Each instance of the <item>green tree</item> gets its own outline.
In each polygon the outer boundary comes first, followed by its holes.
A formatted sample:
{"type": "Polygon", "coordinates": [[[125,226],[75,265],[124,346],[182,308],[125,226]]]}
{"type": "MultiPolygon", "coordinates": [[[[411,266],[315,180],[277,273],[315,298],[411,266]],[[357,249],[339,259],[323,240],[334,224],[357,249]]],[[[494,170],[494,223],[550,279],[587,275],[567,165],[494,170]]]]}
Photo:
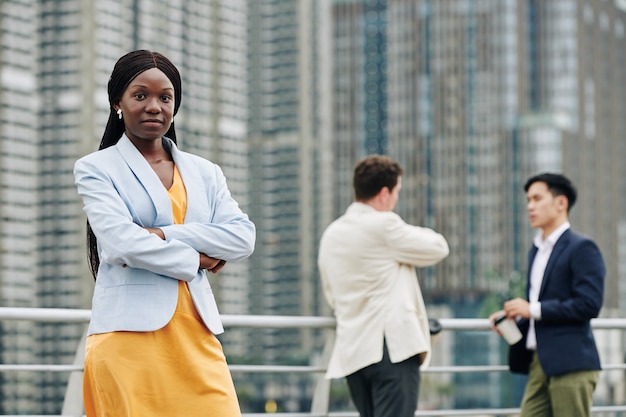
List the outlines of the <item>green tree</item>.
{"type": "Polygon", "coordinates": [[[489,286],[493,289],[483,300],[479,312],[479,317],[487,317],[494,312],[502,309],[502,305],[506,301],[516,297],[525,298],[526,288],[526,280],[519,271],[511,271],[508,276],[503,276],[495,272],[488,272],[486,276],[489,286]]]}

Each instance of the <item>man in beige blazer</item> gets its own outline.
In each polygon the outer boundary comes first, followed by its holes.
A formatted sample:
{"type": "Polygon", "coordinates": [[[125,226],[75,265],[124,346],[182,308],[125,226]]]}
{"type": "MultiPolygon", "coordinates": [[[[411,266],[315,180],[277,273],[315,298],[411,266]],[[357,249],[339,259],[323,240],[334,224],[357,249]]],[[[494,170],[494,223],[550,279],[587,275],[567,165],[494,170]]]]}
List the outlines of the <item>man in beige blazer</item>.
{"type": "Polygon", "coordinates": [[[343,215],[328,226],[321,239],[318,262],[324,294],[337,319],[336,340],[326,375],[327,379],[346,377],[353,402],[362,417],[412,417],[417,407],[419,384],[419,368],[428,364],[431,350],[428,320],[415,268],[436,264],[448,255],[449,249],[444,237],[430,229],[409,225],[393,212],[401,186],[402,167],[386,156],[370,155],[356,164],[353,181],[355,200],[343,215]]]}

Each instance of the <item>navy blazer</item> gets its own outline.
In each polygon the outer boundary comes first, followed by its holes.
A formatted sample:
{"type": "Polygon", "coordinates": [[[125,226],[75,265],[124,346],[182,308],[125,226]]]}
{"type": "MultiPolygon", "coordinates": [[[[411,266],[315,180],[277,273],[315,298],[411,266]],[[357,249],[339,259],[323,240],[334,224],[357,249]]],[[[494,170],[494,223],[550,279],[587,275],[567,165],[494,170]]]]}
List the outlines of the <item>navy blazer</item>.
{"type": "MultiPolygon", "coordinates": [[[[542,319],[535,322],[538,358],[546,376],[556,376],[576,371],[601,369],[599,356],[591,329],[590,320],[598,316],[602,305],[605,274],[605,265],[598,247],[591,239],[567,229],[556,243],[547,264],[539,295],[542,319]]],[[[509,356],[509,365],[512,372],[528,374],[533,351],[526,350],[526,337],[530,321],[523,319],[518,323],[525,337],[515,345],[510,347],[509,356]]],[[[530,270],[538,249],[534,245],[529,252],[527,298],[530,285],[530,270]]]]}
{"type": "Polygon", "coordinates": [[[253,251],[255,240],[255,227],[231,196],[221,169],[210,161],[179,150],[171,140],[163,137],[163,144],[170,152],[183,180],[187,194],[187,210],[183,224],[174,224],[171,203],[167,191],[150,165],[124,134],[116,145],[90,154],[78,160],[74,167],[75,184],[84,203],[84,211],[97,238],[100,263],[92,303],[92,313],[88,334],[122,331],[154,331],[166,325],[174,313],[177,304],[179,279],[186,281],[193,301],[205,325],[215,334],[221,333],[223,329],[211,287],[203,270],[199,268],[199,252],[231,263],[246,259],[253,251]],[[165,236],[165,241],[147,231],[143,227],[160,227],[165,236]]]}

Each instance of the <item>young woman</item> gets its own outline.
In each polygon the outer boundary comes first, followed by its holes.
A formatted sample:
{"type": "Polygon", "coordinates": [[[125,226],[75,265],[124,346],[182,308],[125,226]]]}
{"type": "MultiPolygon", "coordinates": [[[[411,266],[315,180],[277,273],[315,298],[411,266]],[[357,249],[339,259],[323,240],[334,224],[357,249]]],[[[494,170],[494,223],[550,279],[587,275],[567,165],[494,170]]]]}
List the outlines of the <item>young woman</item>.
{"type": "Polygon", "coordinates": [[[223,330],[206,271],[217,273],[226,263],[243,260],[253,252],[256,228],[231,197],[221,168],[204,159],[177,149],[173,118],[181,104],[181,80],[177,68],[162,54],[145,50],[137,50],[122,56],[115,65],[108,84],[110,114],[99,150],[78,160],[74,168],[75,181],[88,219],[88,249],[90,266],[96,280],[86,350],[84,381],[84,400],[87,417],[194,416],[230,417],[241,415],[236,394],[220,343],[215,336],[223,330]]]}

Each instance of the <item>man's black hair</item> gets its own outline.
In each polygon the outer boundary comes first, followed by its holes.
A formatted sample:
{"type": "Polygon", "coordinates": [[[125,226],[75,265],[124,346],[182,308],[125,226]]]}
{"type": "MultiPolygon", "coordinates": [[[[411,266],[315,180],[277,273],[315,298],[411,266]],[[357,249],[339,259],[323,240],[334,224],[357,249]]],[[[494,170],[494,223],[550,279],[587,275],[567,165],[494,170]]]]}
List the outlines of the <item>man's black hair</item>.
{"type": "Polygon", "coordinates": [[[550,192],[555,196],[563,195],[568,199],[568,212],[575,204],[577,197],[577,191],[574,185],[568,178],[561,174],[551,173],[542,173],[529,178],[524,186],[524,191],[527,192],[531,185],[537,182],[542,182],[546,184],[550,192]]]}

